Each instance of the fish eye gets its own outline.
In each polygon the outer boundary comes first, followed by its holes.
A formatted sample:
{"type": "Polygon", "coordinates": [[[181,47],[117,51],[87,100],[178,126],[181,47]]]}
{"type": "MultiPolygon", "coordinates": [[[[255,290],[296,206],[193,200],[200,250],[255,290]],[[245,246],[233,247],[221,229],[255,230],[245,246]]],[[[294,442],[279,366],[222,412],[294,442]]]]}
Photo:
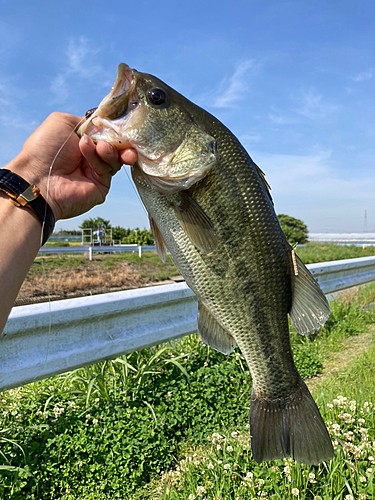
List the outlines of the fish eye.
{"type": "Polygon", "coordinates": [[[151,104],[157,106],[159,106],[165,103],[167,99],[166,93],[163,90],[159,89],[153,89],[149,91],[148,95],[148,99],[151,104]]]}

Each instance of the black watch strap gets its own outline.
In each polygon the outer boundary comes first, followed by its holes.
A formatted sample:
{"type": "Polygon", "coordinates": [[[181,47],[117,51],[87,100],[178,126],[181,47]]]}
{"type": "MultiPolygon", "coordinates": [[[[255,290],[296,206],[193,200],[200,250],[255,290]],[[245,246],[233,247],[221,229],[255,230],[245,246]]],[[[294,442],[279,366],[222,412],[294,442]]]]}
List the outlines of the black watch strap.
{"type": "Polygon", "coordinates": [[[25,206],[31,208],[41,220],[43,231],[43,236],[42,245],[44,245],[51,235],[55,225],[55,219],[52,210],[48,204],[40,194],[39,190],[36,186],[32,185],[16,174],[6,169],[0,169],[0,190],[5,192],[10,197],[10,201],[17,206],[25,206]]]}

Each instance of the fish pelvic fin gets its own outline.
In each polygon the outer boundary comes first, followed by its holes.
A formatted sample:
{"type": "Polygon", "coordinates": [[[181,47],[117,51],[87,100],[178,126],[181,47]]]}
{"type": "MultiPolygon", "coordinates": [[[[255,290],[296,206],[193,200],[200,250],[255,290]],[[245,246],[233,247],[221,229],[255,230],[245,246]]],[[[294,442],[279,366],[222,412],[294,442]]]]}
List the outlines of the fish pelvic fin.
{"type": "Polygon", "coordinates": [[[293,294],[292,305],[289,314],[294,328],[302,335],[307,335],[317,330],[324,325],[330,314],[330,308],[326,298],[318,284],[310,272],[292,249],[290,252],[291,267],[292,293],[293,294]]]}
{"type": "Polygon", "coordinates": [[[195,200],[186,192],[183,191],[175,195],[176,202],[173,206],[176,215],[184,231],[194,246],[206,254],[210,254],[216,249],[218,242],[215,230],[209,218],[195,200]]]}
{"type": "Polygon", "coordinates": [[[236,345],[235,339],[222,328],[202,303],[201,301],[198,301],[198,331],[203,342],[205,343],[214,349],[226,355],[231,353],[234,349],[236,345]]]}
{"type": "Polygon", "coordinates": [[[155,242],[157,252],[159,257],[163,263],[165,263],[167,251],[167,247],[165,243],[164,239],[160,231],[153,218],[149,215],[149,220],[150,226],[155,242]]]}
{"type": "Polygon", "coordinates": [[[254,460],[259,463],[263,461],[279,459],[290,456],[296,460],[305,464],[312,465],[331,460],[334,455],[332,443],[325,425],[318,409],[306,385],[301,378],[299,389],[288,398],[281,400],[266,400],[258,396],[253,388],[251,397],[250,418],[251,447],[254,460]]]}

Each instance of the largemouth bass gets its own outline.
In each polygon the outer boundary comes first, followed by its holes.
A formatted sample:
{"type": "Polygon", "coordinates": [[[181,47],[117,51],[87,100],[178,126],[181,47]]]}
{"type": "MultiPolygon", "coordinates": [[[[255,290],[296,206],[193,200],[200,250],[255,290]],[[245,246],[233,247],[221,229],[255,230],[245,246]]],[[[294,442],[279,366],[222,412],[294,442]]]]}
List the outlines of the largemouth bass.
{"type": "Polygon", "coordinates": [[[79,130],[79,135],[87,134],[95,141],[105,139],[119,149],[130,145],[138,151],[138,159],[132,170],[132,177],[148,213],[159,256],[163,261],[168,250],[188,285],[198,297],[198,330],[203,342],[227,355],[238,345],[248,364],[253,382],[250,411],[251,452],[257,462],[290,456],[306,464],[316,464],[333,458],[333,447],[319,410],[295,367],[289,338],[288,313],[298,333],[305,334],[321,328],[329,314],[328,302],[313,277],[288,244],[279,224],[265,177],[234,135],[217,119],[185,98],[156,77],[130,69],[127,65],[121,63],[113,90],[89,116],[79,130]]]}

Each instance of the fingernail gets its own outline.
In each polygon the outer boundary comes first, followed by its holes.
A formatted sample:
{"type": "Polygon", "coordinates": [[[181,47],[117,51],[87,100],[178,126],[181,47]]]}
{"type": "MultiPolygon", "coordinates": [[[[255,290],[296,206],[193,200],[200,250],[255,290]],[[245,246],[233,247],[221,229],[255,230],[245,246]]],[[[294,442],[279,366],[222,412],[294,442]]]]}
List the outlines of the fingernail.
{"type": "Polygon", "coordinates": [[[95,146],[92,141],[90,137],[86,134],[84,134],[83,137],[85,143],[95,149],[95,146]]]}
{"type": "Polygon", "coordinates": [[[113,156],[114,154],[114,149],[112,145],[108,143],[107,144],[107,155],[109,156],[113,156]]]}

